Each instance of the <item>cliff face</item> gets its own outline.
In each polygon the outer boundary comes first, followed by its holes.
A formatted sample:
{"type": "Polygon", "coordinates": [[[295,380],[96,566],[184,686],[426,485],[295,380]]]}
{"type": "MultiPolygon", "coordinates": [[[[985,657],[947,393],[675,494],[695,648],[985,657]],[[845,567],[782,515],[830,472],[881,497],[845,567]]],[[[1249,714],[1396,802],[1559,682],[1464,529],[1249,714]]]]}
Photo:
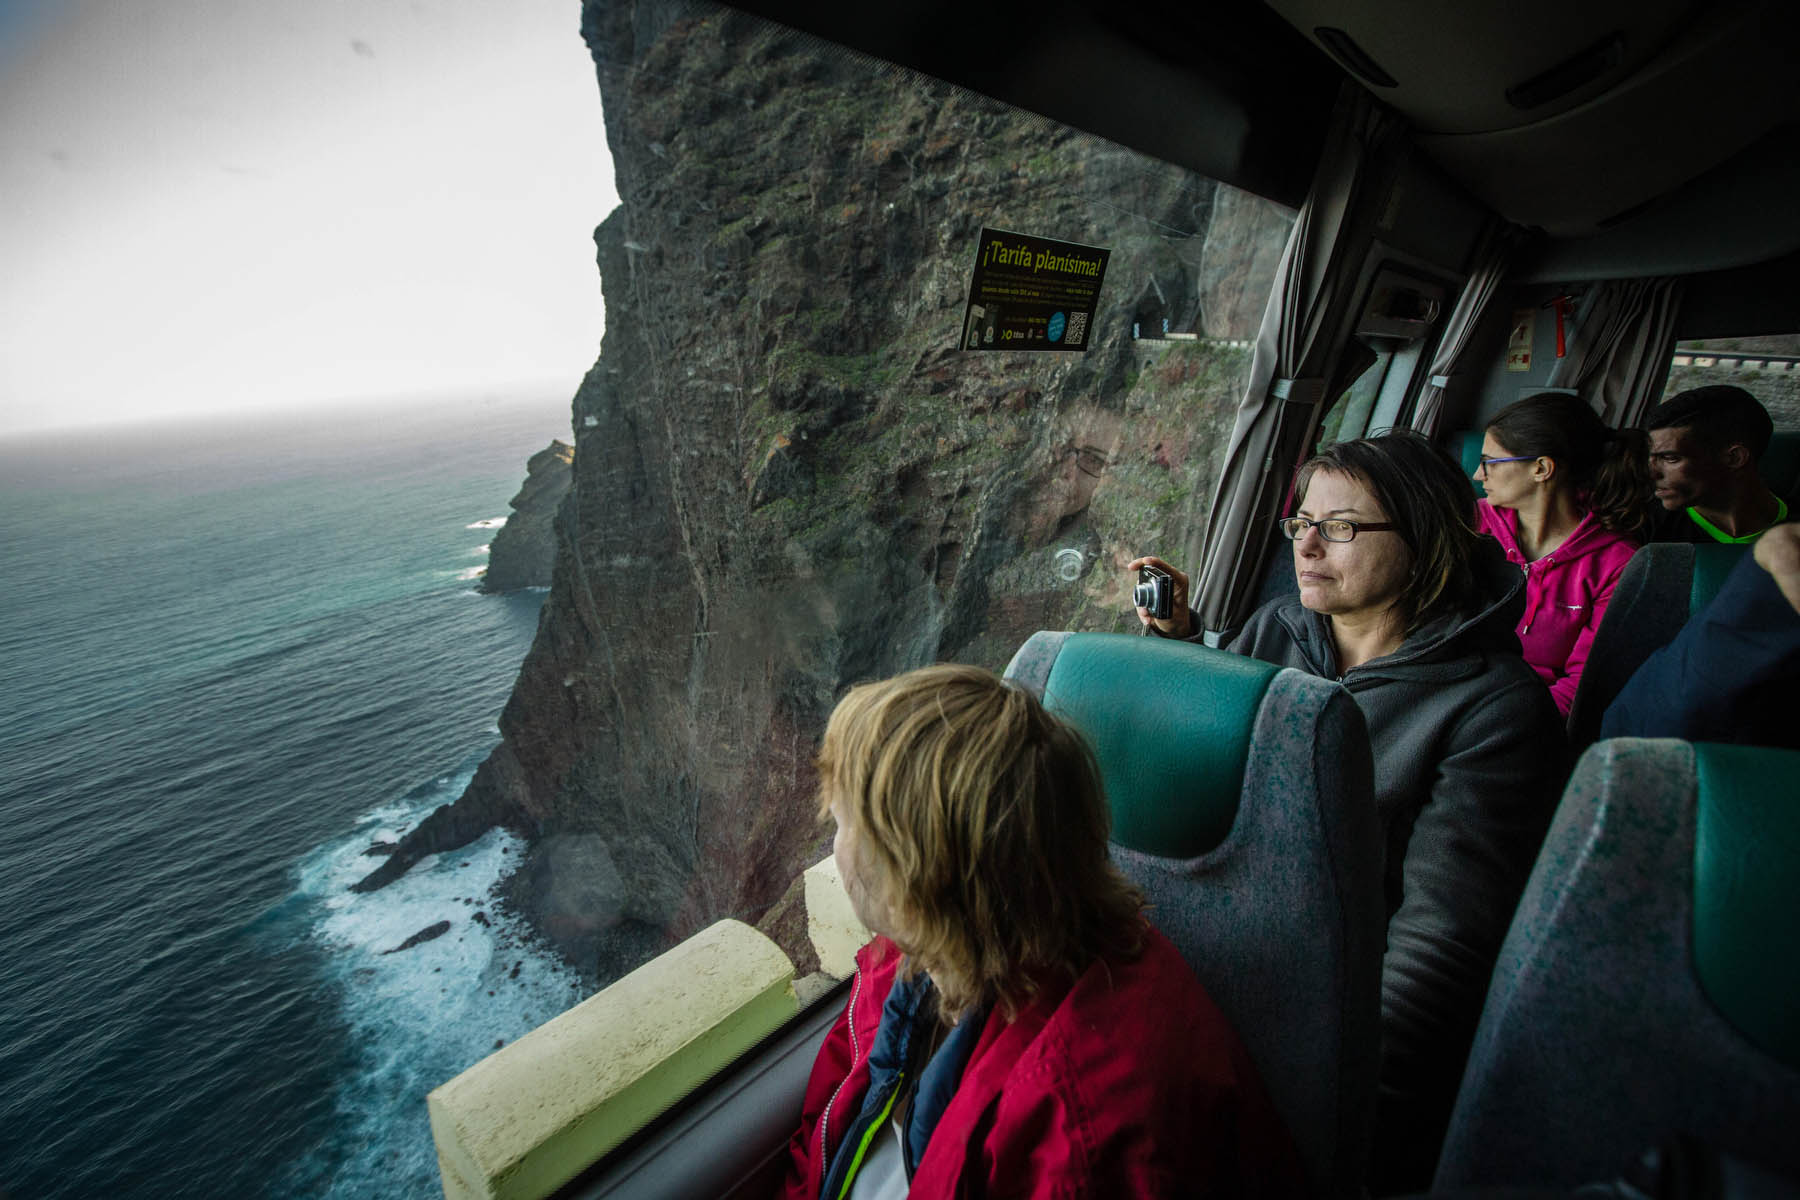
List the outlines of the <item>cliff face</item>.
{"type": "Polygon", "coordinates": [[[526,480],[510,502],[512,514],[491,542],[488,567],[479,590],[497,593],[550,585],[557,548],[554,519],[570,484],[574,447],[558,440],[528,459],[526,480]]]}
{"type": "MultiPolygon", "coordinates": [[[[865,65],[739,15],[670,4],[588,2],[582,29],[596,60],[621,204],[595,232],[608,321],[601,356],[574,397],[575,463],[541,627],[500,722],[504,738],[458,803],[431,816],[364,885],[379,886],[423,855],[503,823],[535,839],[531,862],[513,878],[513,899],[574,962],[607,978],[639,954],[729,914],[757,922],[830,840],[816,819],[809,759],[835,697],[846,685],[945,658],[998,666],[1036,628],[1134,628],[1122,564],[1141,550],[1190,560],[1250,350],[1207,339],[1253,337],[1291,215],[1277,207],[932,82],[865,65]],[[1089,353],[963,353],[957,347],[977,232],[985,224],[1113,250],[1089,353]],[[1132,342],[1131,322],[1158,330],[1163,319],[1201,341],[1132,342]]],[[[770,927],[780,939],[799,927],[786,907],[770,927]]]]}

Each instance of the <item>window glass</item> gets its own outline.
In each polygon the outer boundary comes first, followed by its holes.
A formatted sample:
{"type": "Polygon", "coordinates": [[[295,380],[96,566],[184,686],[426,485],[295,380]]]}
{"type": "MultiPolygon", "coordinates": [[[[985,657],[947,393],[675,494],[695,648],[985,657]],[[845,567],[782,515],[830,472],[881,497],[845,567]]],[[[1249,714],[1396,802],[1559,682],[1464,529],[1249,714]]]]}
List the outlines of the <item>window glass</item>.
{"type": "MultiPolygon", "coordinates": [[[[1278,260],[1293,222],[1292,210],[1074,130],[732,12],[703,12],[655,30],[590,27],[622,205],[597,232],[608,323],[600,360],[575,399],[576,475],[556,584],[503,725],[517,765],[502,803],[527,807],[541,832],[521,878],[564,837],[604,841],[616,876],[616,921],[539,927],[598,986],[653,952],[728,916],[758,926],[810,973],[801,871],[829,853],[830,829],[817,821],[810,758],[835,699],[850,685],[942,659],[1000,668],[1036,629],[1135,629],[1124,563],[1150,552],[1191,569],[1278,260]],[[1105,248],[1111,257],[1084,353],[962,350],[970,274],[983,227],[1105,248]]],[[[527,885],[512,892],[527,914],[544,914],[544,897],[527,885]]]]}
{"type": "Polygon", "coordinates": [[[1322,420],[1317,446],[1321,450],[1342,441],[1354,440],[1363,436],[1369,431],[1371,419],[1395,358],[1391,345],[1383,348],[1357,343],[1369,363],[1340,394],[1322,420]]]}
{"type": "MultiPolygon", "coordinates": [[[[552,154],[514,159],[473,137],[474,115],[541,86],[506,22],[372,5],[394,35],[320,33],[293,55],[291,123],[309,138],[241,161],[208,138],[199,166],[165,153],[164,133],[206,113],[260,112],[266,72],[246,66],[258,103],[157,106],[149,88],[77,89],[82,100],[130,95],[148,123],[117,122],[157,171],[230,188],[254,219],[241,244],[206,226],[184,241],[151,219],[189,210],[178,188],[150,202],[90,184],[160,256],[116,266],[59,306],[23,289],[17,311],[67,310],[81,326],[68,371],[108,362],[123,393],[158,370],[88,326],[94,296],[143,285],[109,307],[243,391],[244,404],[179,446],[123,426],[84,444],[5,442],[0,491],[18,515],[8,546],[10,626],[0,799],[20,837],[0,883],[24,980],[0,1018],[0,1072],[17,1081],[3,1182],[23,1194],[103,1192],[125,1161],[151,1192],[419,1195],[437,1185],[423,1094],[670,947],[727,917],[758,927],[813,976],[801,871],[830,853],[810,764],[826,717],[847,686],[944,659],[1000,668],[1036,629],[1135,629],[1124,563],[1151,552],[1191,570],[1292,211],[1169,164],[727,9],[592,2],[565,35],[582,93],[541,120],[589,130],[580,150],[610,155],[619,203],[552,154]],[[969,282],[984,227],[1108,250],[1105,280],[1080,353],[964,349],[969,282]],[[266,277],[366,284],[304,314],[351,308],[383,373],[328,393],[346,398],[417,388],[411,408],[322,410],[314,381],[357,348],[308,321],[266,313],[241,283],[266,277]],[[590,290],[574,364],[541,364],[525,332],[569,320],[567,298],[477,269],[522,256],[550,224],[565,224],[580,272],[596,250],[605,331],[595,360],[590,290]],[[419,313],[322,249],[327,230],[356,227],[385,274],[430,278],[456,316],[426,344],[400,340],[419,313]],[[298,209],[270,207],[298,165],[325,145],[352,151],[298,209]],[[319,122],[410,61],[408,80],[454,81],[450,94],[406,86],[339,127],[319,122]],[[505,318],[520,318],[484,355],[539,367],[494,384],[457,355],[505,318]],[[205,322],[177,323],[163,282],[204,275],[214,262],[205,322]],[[311,406],[291,423],[238,422],[266,388],[311,406]],[[472,50],[440,61],[400,53],[409,25],[472,50]],[[453,197],[495,195],[498,212],[435,225],[453,197]],[[433,148],[397,189],[376,194],[375,168],[433,148]],[[579,219],[558,223],[521,197],[581,195],[579,219]],[[506,570],[508,544],[548,573],[506,570]]],[[[98,215],[57,245],[44,286],[95,258],[98,215]]],[[[41,178],[89,170],[82,153],[43,150],[41,178]]],[[[516,118],[503,150],[534,144],[535,118],[516,118]]],[[[166,21],[142,36],[183,43],[197,33],[166,21]]]]}
{"type": "MultiPolygon", "coordinates": [[[[590,27],[622,205],[597,232],[608,319],[602,357],[575,400],[576,478],[556,584],[503,725],[517,768],[496,804],[527,808],[541,831],[522,877],[562,839],[599,839],[617,873],[617,920],[545,927],[555,945],[601,985],[649,953],[728,915],[758,925],[809,970],[799,873],[828,852],[829,830],[816,822],[810,757],[834,700],[849,685],[941,659],[998,668],[1038,628],[1133,628],[1124,563],[1145,552],[1191,567],[1292,212],[1257,197],[971,94],[731,12],[701,12],[648,33],[601,17],[590,27]],[[961,349],[974,248],[984,226],[1107,249],[1111,255],[1086,351],[1025,353],[961,349]]],[[[545,903],[528,885],[513,893],[529,915],[545,903]]]]}
{"type": "Polygon", "coordinates": [[[1718,384],[1738,385],[1751,393],[1769,412],[1777,432],[1800,432],[1800,335],[1773,335],[1681,341],[1677,344],[1662,399],[1689,389],[1718,384]]]}

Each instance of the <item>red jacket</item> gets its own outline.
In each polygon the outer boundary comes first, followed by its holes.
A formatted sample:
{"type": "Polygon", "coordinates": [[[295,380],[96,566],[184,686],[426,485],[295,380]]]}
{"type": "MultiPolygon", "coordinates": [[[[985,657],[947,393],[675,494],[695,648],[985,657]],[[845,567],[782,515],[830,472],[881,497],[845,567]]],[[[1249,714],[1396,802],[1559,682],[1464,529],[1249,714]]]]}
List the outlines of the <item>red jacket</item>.
{"type": "MultiPolygon", "coordinates": [[[[1233,1030],[1170,942],[1152,929],[1142,953],[1130,962],[1096,963],[1074,985],[1040,1000],[1009,1023],[996,1010],[990,1016],[912,1179],[910,1197],[988,1196],[1040,1197],[1299,1196],[1306,1192],[1301,1161],[1233,1030]]],[[[825,1171],[860,1107],[869,1082],[868,1057],[901,956],[893,944],[879,937],[860,952],[849,1003],[822,1046],[810,1077],[782,1194],[788,1200],[817,1200],[825,1171]]]]}
{"type": "Polygon", "coordinates": [[[1480,500],[1477,506],[1482,531],[1497,538],[1509,559],[1526,574],[1526,611],[1517,628],[1525,660],[1546,683],[1561,714],[1567,716],[1594,637],[1621,573],[1639,545],[1633,538],[1604,530],[1590,512],[1560,546],[1534,561],[1526,562],[1517,540],[1517,513],[1480,500]]]}

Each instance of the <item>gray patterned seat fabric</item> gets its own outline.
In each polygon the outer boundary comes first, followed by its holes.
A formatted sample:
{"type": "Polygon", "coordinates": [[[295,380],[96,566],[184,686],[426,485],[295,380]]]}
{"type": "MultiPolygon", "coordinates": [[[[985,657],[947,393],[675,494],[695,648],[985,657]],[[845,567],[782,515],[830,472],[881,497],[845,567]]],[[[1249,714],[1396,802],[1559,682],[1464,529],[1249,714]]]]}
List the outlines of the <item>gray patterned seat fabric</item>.
{"type": "Polygon", "coordinates": [[[1006,674],[1084,732],[1100,762],[1114,816],[1114,860],[1149,896],[1152,921],[1175,943],[1237,1030],[1303,1154],[1318,1195],[1355,1196],[1361,1190],[1378,1069],[1380,963],[1384,940],[1380,841],[1373,808],[1370,752],[1364,720],[1348,694],[1338,684],[1188,643],[1106,634],[1038,633],[1018,651],[1006,674]]]}
{"type": "Polygon", "coordinates": [[[1800,980],[1800,938],[1793,898],[1800,875],[1800,841],[1794,784],[1800,752],[1617,738],[1592,747],[1576,768],[1501,952],[1438,1169],[1434,1191],[1500,1187],[1562,1188],[1611,1177],[1626,1160],[1671,1134],[1686,1134],[1790,1175],[1800,1171],[1800,1011],[1793,997],[1800,980]]]}

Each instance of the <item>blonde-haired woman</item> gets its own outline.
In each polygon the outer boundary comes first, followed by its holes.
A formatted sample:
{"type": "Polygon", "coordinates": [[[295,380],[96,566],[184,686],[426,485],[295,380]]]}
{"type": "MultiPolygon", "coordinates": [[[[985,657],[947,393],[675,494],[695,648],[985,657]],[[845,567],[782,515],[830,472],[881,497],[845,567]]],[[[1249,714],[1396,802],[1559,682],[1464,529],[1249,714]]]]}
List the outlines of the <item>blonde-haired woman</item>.
{"type": "Polygon", "coordinates": [[[821,811],[837,820],[835,854],[848,896],[875,939],[860,952],[849,1003],[820,1050],[809,1082],[783,1195],[798,1200],[912,1196],[1033,1196],[1298,1195],[1304,1189],[1298,1158],[1234,1032],[1171,944],[1144,921],[1141,895],[1114,869],[1107,855],[1108,818],[1097,770],[1082,740],[1027,694],[976,668],[945,665],[853,689],[832,714],[818,759],[821,811]]]}

